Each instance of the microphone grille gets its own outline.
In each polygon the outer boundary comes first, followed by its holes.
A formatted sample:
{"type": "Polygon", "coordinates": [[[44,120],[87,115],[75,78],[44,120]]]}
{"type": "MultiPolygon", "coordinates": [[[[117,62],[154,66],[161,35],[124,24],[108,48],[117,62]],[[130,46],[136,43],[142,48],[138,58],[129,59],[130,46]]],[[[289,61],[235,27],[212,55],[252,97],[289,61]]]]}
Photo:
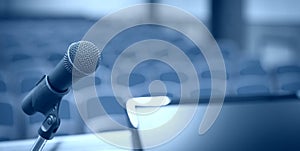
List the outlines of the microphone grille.
{"type": "Polygon", "coordinates": [[[76,76],[77,76],[81,77],[86,76],[92,73],[97,69],[100,59],[101,52],[100,51],[92,42],[86,41],[79,41],[73,43],[69,46],[68,50],[64,57],[64,62],[66,70],[76,76]]]}

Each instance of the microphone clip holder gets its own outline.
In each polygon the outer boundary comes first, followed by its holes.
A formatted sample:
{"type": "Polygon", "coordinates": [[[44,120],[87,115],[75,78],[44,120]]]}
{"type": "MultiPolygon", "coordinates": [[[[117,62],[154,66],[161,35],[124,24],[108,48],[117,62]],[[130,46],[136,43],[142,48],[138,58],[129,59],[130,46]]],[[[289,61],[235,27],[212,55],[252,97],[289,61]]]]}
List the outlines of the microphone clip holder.
{"type": "Polygon", "coordinates": [[[48,141],[46,140],[51,140],[54,136],[58,129],[60,125],[60,119],[58,114],[59,112],[59,104],[61,103],[57,103],[50,111],[45,114],[44,114],[46,118],[45,119],[40,127],[38,131],[39,135],[39,136],[36,141],[31,150],[32,151],[41,151],[46,143],[48,141]]]}
{"type": "Polygon", "coordinates": [[[60,119],[58,115],[59,103],[56,105],[55,105],[53,109],[47,114],[46,118],[43,122],[41,126],[38,131],[39,135],[44,138],[48,140],[52,139],[58,128],[60,124],[60,119]]]}

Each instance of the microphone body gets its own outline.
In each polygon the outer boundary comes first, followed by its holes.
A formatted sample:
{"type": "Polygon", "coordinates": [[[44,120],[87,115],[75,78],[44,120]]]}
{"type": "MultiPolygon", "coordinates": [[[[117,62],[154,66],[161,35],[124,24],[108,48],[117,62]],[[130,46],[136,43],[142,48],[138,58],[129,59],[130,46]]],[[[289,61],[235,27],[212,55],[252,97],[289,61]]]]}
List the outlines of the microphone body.
{"type": "Polygon", "coordinates": [[[57,103],[61,101],[62,97],[69,92],[69,88],[72,84],[72,80],[75,82],[81,78],[90,74],[95,71],[98,66],[99,61],[100,57],[100,52],[96,46],[93,43],[85,41],[80,41],[70,45],[67,52],[62,60],[58,64],[55,68],[48,76],[44,76],[38,81],[36,85],[25,97],[22,102],[22,108],[25,113],[31,115],[37,112],[41,112],[45,115],[55,107],[57,103]]]}
{"type": "Polygon", "coordinates": [[[59,92],[63,92],[65,91],[71,86],[72,82],[72,73],[71,73],[65,69],[64,65],[64,61],[62,59],[55,68],[49,75],[48,78],[50,86],[55,90],[59,92]]]}

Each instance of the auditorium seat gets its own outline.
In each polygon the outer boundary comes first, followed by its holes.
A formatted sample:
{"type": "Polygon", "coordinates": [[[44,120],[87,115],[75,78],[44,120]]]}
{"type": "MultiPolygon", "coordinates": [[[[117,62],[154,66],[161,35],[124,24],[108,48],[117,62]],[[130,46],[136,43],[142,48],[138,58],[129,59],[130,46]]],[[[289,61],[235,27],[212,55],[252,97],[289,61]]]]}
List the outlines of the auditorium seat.
{"type": "Polygon", "coordinates": [[[280,93],[294,93],[300,90],[300,66],[296,65],[288,65],[284,66],[278,67],[276,73],[278,82],[279,92],[280,93]]]}
{"type": "Polygon", "coordinates": [[[16,92],[18,92],[18,94],[23,96],[29,92],[29,91],[33,89],[35,85],[44,75],[45,74],[41,71],[37,70],[24,70],[26,71],[22,71],[18,72],[19,75],[17,88],[18,88],[16,92]]]}
{"type": "MultiPolygon", "coordinates": [[[[167,91],[167,95],[171,100],[174,99],[178,100],[178,99],[182,97],[183,98],[189,98],[188,94],[180,94],[182,93],[181,84],[183,84],[189,80],[188,78],[190,78],[185,73],[172,71],[170,72],[162,73],[160,76],[160,80],[164,83],[167,91]],[[179,76],[183,78],[181,79],[179,79],[179,76]],[[186,96],[181,96],[184,95],[186,96]]],[[[190,91],[192,90],[188,90],[186,91],[190,91]]],[[[190,88],[192,88],[191,86],[190,88]]]]}
{"type": "Polygon", "coordinates": [[[263,94],[267,95],[271,93],[271,86],[269,77],[267,73],[262,68],[258,60],[250,60],[252,59],[244,61],[240,65],[240,70],[239,75],[236,80],[237,83],[235,85],[237,95],[254,95],[263,94]]]}
{"type": "Polygon", "coordinates": [[[126,74],[122,74],[118,75],[117,82],[118,84],[131,87],[132,86],[139,84],[144,83],[146,79],[145,78],[142,74],[136,73],[131,73],[130,75],[126,74]],[[128,77],[128,79],[125,78],[128,77]]]}
{"type": "Polygon", "coordinates": [[[206,70],[202,72],[200,76],[199,74],[200,84],[200,97],[202,97],[206,98],[210,96],[211,96],[211,91],[214,91],[215,96],[216,95],[220,95],[221,91],[222,92],[219,87],[212,88],[212,81],[216,82],[217,83],[225,83],[226,85],[226,90],[225,95],[230,95],[229,89],[231,85],[230,84],[228,81],[230,79],[229,74],[225,73],[223,72],[225,71],[211,70],[206,70]],[[215,78],[214,79],[211,77],[212,75],[213,74],[215,78]],[[226,77],[223,77],[224,73],[226,77]]]}
{"type": "Polygon", "coordinates": [[[8,65],[10,69],[10,70],[15,71],[23,70],[24,69],[28,69],[33,66],[36,65],[38,65],[36,59],[37,61],[36,57],[34,57],[28,53],[23,53],[18,52],[14,53],[9,56],[10,60],[8,61],[10,61],[8,65]]]}
{"type": "MultiPolygon", "coordinates": [[[[139,64],[133,69],[132,73],[130,73],[129,82],[129,88],[131,93],[133,97],[139,97],[144,96],[149,94],[149,86],[151,82],[151,81],[155,80],[155,76],[157,67],[151,61],[147,61],[139,64]],[[139,76],[139,80],[134,79],[139,76]]],[[[125,70],[124,72],[126,72],[125,70]]]]}
{"type": "Polygon", "coordinates": [[[18,125],[16,125],[17,123],[15,122],[16,118],[15,116],[13,104],[10,103],[6,101],[8,100],[2,100],[5,99],[2,95],[1,97],[0,104],[0,141],[4,141],[16,139],[18,134],[18,125]]]}
{"type": "MultiPolygon", "coordinates": [[[[200,98],[207,98],[211,96],[211,92],[214,91],[214,93],[220,94],[220,90],[219,92],[218,88],[214,88],[214,90],[212,90],[211,81],[212,83],[211,73],[213,73],[216,77],[215,81],[216,80],[222,82],[222,80],[227,80],[228,80],[230,75],[229,70],[228,70],[231,64],[230,65],[229,58],[233,56],[232,55],[229,50],[224,51],[226,50],[221,49],[221,53],[223,53],[224,65],[224,67],[226,71],[226,79],[222,79],[222,77],[220,77],[220,73],[222,73],[222,71],[219,71],[215,69],[209,69],[208,60],[209,58],[205,58],[204,54],[202,52],[206,50],[202,50],[201,54],[195,55],[190,58],[193,60],[191,60],[194,64],[194,65],[197,70],[197,72],[199,80],[200,90],[193,90],[192,94],[191,92],[191,97],[194,98],[198,95],[200,95],[200,98]]],[[[210,63],[216,65],[216,63],[221,63],[219,62],[215,62],[218,60],[210,59],[209,62],[210,63]]],[[[231,85],[227,83],[227,87],[226,91],[227,95],[229,93],[228,89],[231,85]]]]}

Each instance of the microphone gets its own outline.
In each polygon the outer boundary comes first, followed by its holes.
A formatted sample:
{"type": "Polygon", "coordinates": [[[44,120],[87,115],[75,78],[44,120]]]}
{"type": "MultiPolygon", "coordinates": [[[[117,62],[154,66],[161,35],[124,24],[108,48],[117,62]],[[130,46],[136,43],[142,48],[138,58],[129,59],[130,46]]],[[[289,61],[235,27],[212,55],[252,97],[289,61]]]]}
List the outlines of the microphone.
{"type": "Polygon", "coordinates": [[[37,112],[41,112],[45,115],[58,103],[60,102],[63,96],[69,92],[69,88],[72,84],[72,80],[75,82],[84,77],[94,72],[97,68],[100,60],[100,56],[101,52],[93,43],[86,41],[80,41],[71,44],[68,49],[63,58],[49,75],[45,75],[38,81],[36,85],[27,95],[22,102],[22,109],[26,114],[31,115],[37,112]]]}

